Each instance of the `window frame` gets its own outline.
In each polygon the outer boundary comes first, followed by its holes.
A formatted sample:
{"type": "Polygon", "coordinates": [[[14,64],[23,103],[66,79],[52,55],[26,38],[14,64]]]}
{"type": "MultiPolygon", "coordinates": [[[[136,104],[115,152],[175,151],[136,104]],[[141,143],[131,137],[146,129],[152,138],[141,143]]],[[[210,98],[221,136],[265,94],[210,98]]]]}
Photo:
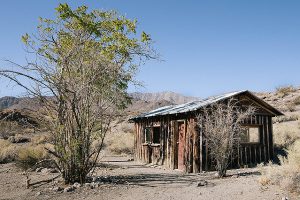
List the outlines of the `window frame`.
{"type": "MultiPolygon", "coordinates": [[[[247,124],[243,124],[242,126],[243,128],[247,128],[249,132],[250,128],[257,128],[258,132],[258,141],[256,142],[252,142],[250,141],[246,142],[242,141],[242,140],[240,136],[240,144],[261,144],[261,140],[262,128],[264,126],[260,125],[255,125],[247,124]]],[[[249,138],[250,140],[250,136],[249,134],[249,138]]]]}
{"type": "Polygon", "coordinates": [[[146,126],[144,129],[144,144],[159,145],[160,145],[161,139],[161,126],[157,125],[153,125],[155,126],[146,126]],[[158,128],[159,130],[159,143],[154,143],[154,128],[158,128]],[[147,141],[147,137],[146,132],[147,129],[151,131],[150,132],[149,141],[147,141]]]}

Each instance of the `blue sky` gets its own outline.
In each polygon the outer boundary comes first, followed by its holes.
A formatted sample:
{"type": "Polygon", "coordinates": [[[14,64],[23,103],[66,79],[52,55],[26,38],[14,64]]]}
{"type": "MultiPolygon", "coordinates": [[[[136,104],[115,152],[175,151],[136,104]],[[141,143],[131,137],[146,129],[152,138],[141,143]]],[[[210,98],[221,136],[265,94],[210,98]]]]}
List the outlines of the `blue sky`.
{"type": "MultiPolygon", "coordinates": [[[[67,2],[73,7],[79,6],[81,2],[93,9],[115,9],[130,18],[138,20],[139,24],[138,28],[150,34],[155,43],[155,47],[164,61],[150,61],[140,69],[137,79],[144,82],[145,88],[130,88],[131,91],[151,92],[172,91],[187,95],[203,97],[225,92],[243,89],[248,89],[254,91],[271,91],[279,86],[292,84],[300,86],[300,1],[264,0],[215,0],[199,1],[137,0],[56,1],[28,0],[24,1],[11,0],[1,2],[0,11],[0,67],[5,65],[4,59],[9,59],[24,64],[25,54],[20,38],[22,34],[34,32],[39,17],[54,18],[54,8],[61,2],[67,2]]],[[[0,96],[12,95],[17,96],[22,94],[21,90],[2,79],[0,91],[0,96]]]]}

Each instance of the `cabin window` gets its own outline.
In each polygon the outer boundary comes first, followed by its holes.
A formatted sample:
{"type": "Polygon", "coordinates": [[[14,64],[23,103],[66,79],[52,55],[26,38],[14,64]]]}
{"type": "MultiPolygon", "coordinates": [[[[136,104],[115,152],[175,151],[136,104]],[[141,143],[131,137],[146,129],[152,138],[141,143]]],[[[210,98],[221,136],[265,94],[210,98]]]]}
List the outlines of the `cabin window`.
{"type": "Polygon", "coordinates": [[[153,143],[158,144],[160,143],[160,127],[153,127],[153,143]]]}
{"type": "Polygon", "coordinates": [[[144,137],[145,141],[143,142],[147,143],[150,143],[151,141],[151,127],[146,127],[145,130],[145,136],[144,137]]]}
{"type": "Polygon", "coordinates": [[[144,142],[147,143],[160,144],[160,128],[159,126],[157,127],[146,127],[144,131],[144,142]]]}
{"type": "Polygon", "coordinates": [[[259,137],[260,135],[260,128],[258,127],[244,127],[240,137],[241,137],[241,143],[259,143],[260,141],[259,137]]]}

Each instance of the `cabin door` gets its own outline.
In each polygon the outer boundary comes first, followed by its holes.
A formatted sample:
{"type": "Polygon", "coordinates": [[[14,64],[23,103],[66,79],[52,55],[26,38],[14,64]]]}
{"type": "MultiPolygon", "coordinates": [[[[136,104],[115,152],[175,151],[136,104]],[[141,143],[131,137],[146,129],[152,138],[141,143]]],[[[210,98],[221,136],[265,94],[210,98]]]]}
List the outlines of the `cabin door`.
{"type": "Polygon", "coordinates": [[[182,121],[178,121],[178,133],[177,142],[178,162],[178,169],[184,171],[185,169],[184,157],[184,153],[185,145],[184,147],[185,141],[185,131],[186,133],[185,127],[185,123],[182,121]]]}

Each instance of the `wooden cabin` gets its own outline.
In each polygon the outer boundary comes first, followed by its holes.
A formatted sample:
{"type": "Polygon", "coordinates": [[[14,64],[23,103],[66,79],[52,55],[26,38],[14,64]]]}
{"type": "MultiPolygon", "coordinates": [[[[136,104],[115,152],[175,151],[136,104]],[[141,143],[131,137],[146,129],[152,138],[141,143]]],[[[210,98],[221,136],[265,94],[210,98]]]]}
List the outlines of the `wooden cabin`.
{"type": "Polygon", "coordinates": [[[228,100],[230,98],[237,99],[241,105],[251,105],[256,107],[255,114],[244,121],[243,125],[247,133],[247,137],[240,143],[238,151],[238,157],[230,162],[230,168],[235,168],[251,166],[272,160],[274,156],[273,141],[273,136],[272,117],[283,115],[282,113],[250,92],[248,91],[238,91],[208,98],[179,105],[174,105],[162,107],[140,115],[131,119],[135,124],[135,159],[142,162],[163,165],[167,168],[181,170],[186,172],[195,173],[214,169],[213,164],[213,159],[209,156],[207,144],[202,136],[201,131],[197,130],[195,121],[197,114],[199,114],[203,108],[211,104],[228,100]]]}

